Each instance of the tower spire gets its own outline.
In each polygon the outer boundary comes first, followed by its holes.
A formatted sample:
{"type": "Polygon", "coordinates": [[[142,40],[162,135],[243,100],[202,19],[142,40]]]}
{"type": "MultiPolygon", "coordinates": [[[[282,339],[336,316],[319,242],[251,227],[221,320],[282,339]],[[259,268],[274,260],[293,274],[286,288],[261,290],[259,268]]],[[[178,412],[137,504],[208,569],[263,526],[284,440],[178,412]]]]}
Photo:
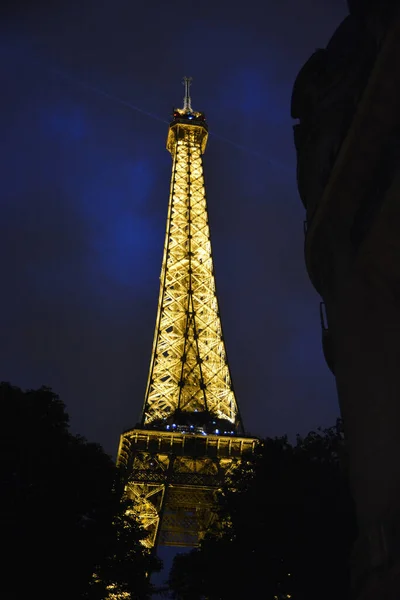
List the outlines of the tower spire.
{"type": "Polygon", "coordinates": [[[183,109],[186,113],[191,112],[192,112],[191,100],[190,93],[190,87],[192,82],[192,78],[190,77],[186,77],[185,75],[182,82],[185,88],[184,104],[183,109]]]}

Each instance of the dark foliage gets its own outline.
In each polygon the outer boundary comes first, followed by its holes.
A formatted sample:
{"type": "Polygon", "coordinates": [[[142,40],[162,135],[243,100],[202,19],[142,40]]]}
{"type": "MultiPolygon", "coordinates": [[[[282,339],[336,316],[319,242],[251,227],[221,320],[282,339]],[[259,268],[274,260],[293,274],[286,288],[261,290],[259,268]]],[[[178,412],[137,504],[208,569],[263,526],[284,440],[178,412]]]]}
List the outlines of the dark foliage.
{"type": "Polygon", "coordinates": [[[355,515],[346,477],[346,461],[340,421],[337,427],[318,432],[312,432],[304,439],[298,438],[296,446],[291,445],[285,437],[265,440],[255,457],[243,462],[227,483],[220,497],[219,525],[203,542],[200,549],[177,556],[170,574],[169,584],[176,598],[182,600],[260,598],[268,600],[291,598],[295,600],[333,600],[349,598],[349,557],[356,533],[355,515]]]}
{"type": "Polygon", "coordinates": [[[149,581],[146,574],[159,567],[158,563],[140,544],[143,534],[134,519],[126,514],[127,505],[121,501],[122,486],[116,467],[100,446],[68,432],[68,416],[60,399],[48,388],[25,392],[4,382],[0,386],[0,397],[2,412],[2,429],[0,453],[1,533],[3,553],[2,566],[2,596],[11,600],[33,597],[45,599],[72,600],[78,599],[99,600],[106,597],[108,584],[114,583],[114,591],[129,591],[133,598],[149,598],[149,581]]]}

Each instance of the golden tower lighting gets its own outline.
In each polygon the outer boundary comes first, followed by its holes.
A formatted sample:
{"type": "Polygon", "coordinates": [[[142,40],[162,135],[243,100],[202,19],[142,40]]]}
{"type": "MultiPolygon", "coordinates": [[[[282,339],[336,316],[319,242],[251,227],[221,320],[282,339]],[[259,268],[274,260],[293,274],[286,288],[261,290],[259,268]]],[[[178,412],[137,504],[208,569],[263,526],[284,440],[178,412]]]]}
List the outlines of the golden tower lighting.
{"type": "Polygon", "coordinates": [[[140,427],[122,433],[118,454],[118,464],[124,467],[126,476],[125,492],[134,502],[135,510],[148,533],[146,545],[196,546],[214,518],[215,494],[222,484],[227,472],[235,466],[245,452],[252,452],[257,442],[254,438],[245,437],[228,365],[216,293],[202,161],[208,137],[208,130],[204,114],[191,108],[190,88],[191,78],[184,78],[185,92],[183,109],[175,109],[168,133],[167,146],[173,161],[165,243],[160,280],[160,291],[153,347],[140,427]]]}

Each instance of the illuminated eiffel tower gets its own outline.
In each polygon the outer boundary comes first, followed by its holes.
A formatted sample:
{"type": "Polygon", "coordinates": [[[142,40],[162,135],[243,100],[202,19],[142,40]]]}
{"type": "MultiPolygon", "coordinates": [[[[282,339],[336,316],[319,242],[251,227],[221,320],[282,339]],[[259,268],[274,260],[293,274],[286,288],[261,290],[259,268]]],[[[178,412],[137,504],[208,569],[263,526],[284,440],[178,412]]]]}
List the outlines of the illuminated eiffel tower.
{"type": "Polygon", "coordinates": [[[125,468],[126,480],[125,494],[134,500],[135,510],[148,533],[146,545],[196,546],[215,517],[215,493],[221,486],[227,474],[241,459],[244,453],[253,451],[258,440],[244,436],[242,423],[230,376],[216,293],[203,172],[202,156],[206,146],[208,130],[204,114],[191,108],[190,87],[191,79],[185,78],[184,108],[174,110],[167,138],[167,148],[172,155],[173,163],[157,318],[148,380],[140,426],[122,434],[118,454],[118,464],[125,468]]]}

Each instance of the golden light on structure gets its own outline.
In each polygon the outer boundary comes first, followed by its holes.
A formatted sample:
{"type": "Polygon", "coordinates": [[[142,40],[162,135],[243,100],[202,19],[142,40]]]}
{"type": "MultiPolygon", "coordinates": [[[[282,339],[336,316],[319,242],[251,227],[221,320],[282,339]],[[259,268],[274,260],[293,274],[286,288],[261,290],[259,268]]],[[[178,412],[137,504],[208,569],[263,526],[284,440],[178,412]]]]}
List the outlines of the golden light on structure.
{"type": "Polygon", "coordinates": [[[240,459],[244,451],[253,451],[257,440],[243,436],[242,425],[228,365],[216,292],[204,180],[202,155],[206,147],[208,132],[204,114],[192,110],[189,91],[190,79],[185,78],[184,109],[176,109],[168,131],[167,148],[172,156],[173,162],[166,232],[160,282],[160,291],[151,362],[140,427],[124,433],[121,438],[117,462],[125,467],[127,477],[126,494],[134,500],[135,509],[148,533],[146,545],[151,546],[159,542],[166,545],[195,546],[213,519],[215,492],[221,485],[226,474],[240,459]]]}
{"type": "Polygon", "coordinates": [[[167,145],[173,159],[171,186],[158,309],[152,358],[144,406],[144,425],[169,417],[177,410],[185,412],[209,411],[216,417],[227,420],[235,427],[238,423],[238,409],[232,386],[224,343],[216,293],[203,171],[202,155],[207,141],[207,128],[203,115],[197,112],[187,114],[182,110],[177,110],[169,131],[167,145]]]}

